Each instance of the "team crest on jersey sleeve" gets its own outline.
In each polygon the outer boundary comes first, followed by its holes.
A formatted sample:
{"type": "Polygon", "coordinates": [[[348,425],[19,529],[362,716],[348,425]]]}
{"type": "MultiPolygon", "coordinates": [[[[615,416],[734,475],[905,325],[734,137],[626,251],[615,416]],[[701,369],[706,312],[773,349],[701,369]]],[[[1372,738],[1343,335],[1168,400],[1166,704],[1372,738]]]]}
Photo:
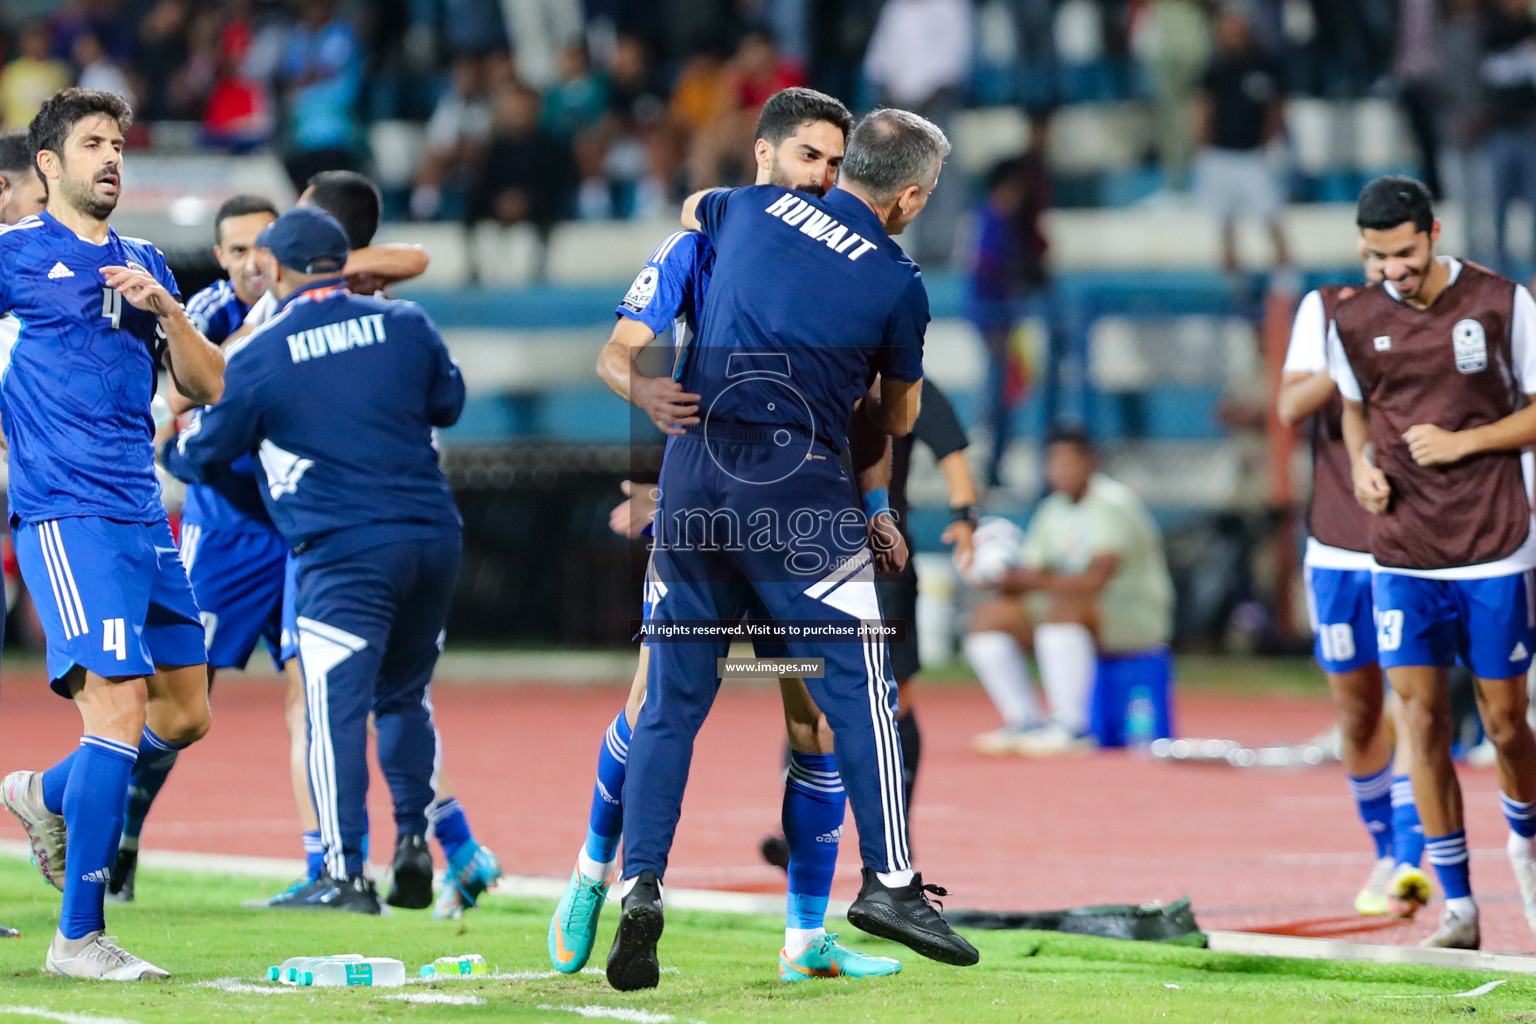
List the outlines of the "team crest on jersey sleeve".
{"type": "Polygon", "coordinates": [[[659,280],[659,268],[647,265],[637,276],[622,301],[623,306],[633,312],[641,312],[655,296],[659,280]]]}
{"type": "Polygon", "coordinates": [[[1476,373],[1485,369],[1488,361],[1486,335],[1483,327],[1476,319],[1464,319],[1457,322],[1452,330],[1453,351],[1457,369],[1464,374],[1476,373]]]}

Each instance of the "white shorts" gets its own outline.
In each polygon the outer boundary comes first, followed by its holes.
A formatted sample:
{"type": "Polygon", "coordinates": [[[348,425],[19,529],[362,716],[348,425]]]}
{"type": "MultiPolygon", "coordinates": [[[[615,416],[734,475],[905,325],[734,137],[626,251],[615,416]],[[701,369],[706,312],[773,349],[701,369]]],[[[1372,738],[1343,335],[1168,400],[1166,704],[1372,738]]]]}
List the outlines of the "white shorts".
{"type": "Polygon", "coordinates": [[[1229,220],[1244,216],[1257,216],[1267,220],[1277,219],[1283,204],[1280,177],[1263,148],[1249,151],[1215,149],[1203,150],[1197,157],[1194,169],[1196,194],[1202,207],[1221,220],[1229,220]]]}

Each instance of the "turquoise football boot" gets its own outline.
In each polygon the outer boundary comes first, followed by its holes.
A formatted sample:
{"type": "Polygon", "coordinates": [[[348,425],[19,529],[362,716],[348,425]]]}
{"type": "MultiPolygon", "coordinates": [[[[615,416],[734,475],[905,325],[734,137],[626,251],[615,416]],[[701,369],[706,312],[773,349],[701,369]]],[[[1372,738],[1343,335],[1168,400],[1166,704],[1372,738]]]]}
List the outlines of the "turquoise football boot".
{"type": "Polygon", "coordinates": [[[587,963],[594,945],[597,925],[610,887],[611,878],[595,881],[584,876],[578,867],[573,872],[551,919],[548,935],[548,952],[552,966],[558,971],[569,974],[579,972],[587,963]]]}
{"type": "Polygon", "coordinates": [[[879,977],[899,973],[903,966],[895,959],[867,955],[839,945],[836,934],[824,934],[796,957],[790,960],[781,949],[779,957],[779,973],[782,981],[795,982],[818,978],[848,977],[853,978],[879,977]]]}

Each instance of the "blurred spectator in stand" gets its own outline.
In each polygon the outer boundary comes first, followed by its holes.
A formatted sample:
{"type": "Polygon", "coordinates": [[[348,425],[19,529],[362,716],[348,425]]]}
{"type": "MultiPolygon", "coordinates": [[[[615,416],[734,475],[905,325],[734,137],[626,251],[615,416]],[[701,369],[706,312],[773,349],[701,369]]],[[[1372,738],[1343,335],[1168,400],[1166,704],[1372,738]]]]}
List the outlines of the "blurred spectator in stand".
{"type": "Polygon", "coordinates": [[[1200,0],[1151,0],[1136,39],[1136,47],[1143,59],[1150,81],[1154,105],[1154,133],[1165,188],[1182,191],[1188,187],[1195,140],[1193,112],[1200,90],[1202,75],[1210,60],[1209,4],[1200,0]]]}
{"type": "Polygon", "coordinates": [[[981,335],[987,350],[986,413],[992,439],[984,475],[987,488],[1002,487],[1001,467],[1011,440],[1013,414],[1028,385],[1029,362],[1014,340],[1021,319],[1032,312],[1041,317],[1049,334],[1053,319],[1050,312],[1043,217],[1051,203],[1050,174],[1045,158],[1048,128],[1045,114],[1033,115],[1029,148],[1024,155],[999,162],[988,175],[986,197],[976,216],[967,303],[968,317],[981,335]]]}
{"type": "Polygon", "coordinates": [[[419,220],[433,220],[440,210],[443,184],[463,186],[465,177],[483,155],[491,128],[491,108],[484,81],[484,59],[477,55],[462,55],[453,59],[451,85],[440,98],[426,127],[423,154],[418,165],[415,184],[410,201],[411,216],[419,220]]]}
{"type": "Polygon", "coordinates": [[[1196,118],[1197,136],[1203,147],[1195,167],[1197,193],[1202,203],[1220,222],[1223,268],[1230,276],[1239,270],[1235,224],[1240,217],[1252,215],[1263,219],[1273,240],[1275,265],[1287,266],[1290,260],[1281,218],[1284,201],[1283,179],[1268,150],[1271,143],[1281,139],[1284,129],[1284,89],[1280,66],[1254,46],[1246,16],[1231,6],[1222,9],[1217,21],[1217,53],[1204,74],[1196,118]]]}
{"type": "Polygon", "coordinates": [[[1437,201],[1444,197],[1439,167],[1440,129],[1437,107],[1439,102],[1438,85],[1443,76],[1440,35],[1442,29],[1440,11],[1442,0],[1402,0],[1397,47],[1394,62],[1394,76],[1399,98],[1420,156],[1418,177],[1426,184],[1437,201]]]}
{"type": "MultiPolygon", "coordinates": [[[[266,144],[270,140],[273,126],[270,98],[262,82],[245,74],[246,57],[254,41],[254,31],[245,2],[230,4],[225,20],[212,24],[215,32],[211,48],[214,58],[206,102],[201,113],[205,143],[237,153],[246,152],[266,144]]],[[[200,16],[194,34],[200,36],[208,27],[200,16]]],[[[195,95],[197,86],[187,81],[182,86],[195,95]]],[[[200,43],[199,54],[208,50],[200,43]]]]}
{"type": "Polygon", "coordinates": [[[768,98],[785,88],[804,85],[807,80],[799,63],[778,53],[772,32],[756,26],[744,32],[733,57],[722,66],[708,53],[690,61],[674,92],[673,105],[691,131],[682,140],[687,147],[690,185],[695,188],[749,183],[754,178],[756,165],[750,155],[757,119],[768,98]]]}
{"type": "Polygon", "coordinates": [[[593,128],[600,122],[607,103],[607,82],[592,71],[586,46],[578,42],[566,46],[561,52],[558,64],[558,79],[545,90],[541,127],[553,137],[572,144],[577,137],[593,128]]]}
{"type": "Polygon", "coordinates": [[[1029,111],[1051,111],[1060,103],[1062,86],[1059,54],[1056,39],[1056,16],[1062,0],[1008,0],[1013,21],[1017,59],[1015,86],[1016,99],[1029,111]]]}
{"type": "Polygon", "coordinates": [[[498,0],[441,0],[441,11],[444,42],[451,58],[456,59],[461,56],[480,54],[510,47],[503,6],[498,0]]]}
{"type": "Polygon", "coordinates": [[[73,61],[80,70],[76,82],[79,87],[115,94],[127,100],[132,107],[137,105],[137,95],[123,69],[108,58],[99,38],[94,33],[86,32],[77,36],[73,48],[73,61]]]}
{"type": "MultiPolygon", "coordinates": [[[[1465,254],[1475,261],[1490,266],[1495,263],[1495,237],[1491,201],[1493,193],[1492,176],[1482,140],[1486,125],[1483,109],[1483,88],[1479,74],[1443,74],[1436,84],[1441,152],[1440,171],[1446,196],[1460,205],[1466,234],[1465,254]]],[[[1453,69],[1479,69],[1483,58],[1481,14],[1482,0],[1447,0],[1438,35],[1442,67],[1453,69]]]]}
{"type": "MultiPolygon", "coordinates": [[[[911,110],[926,117],[948,133],[954,113],[959,109],[970,74],[973,42],[972,9],[968,0],[890,0],[882,7],[865,61],[865,71],[880,104],[911,110]]],[[[947,263],[953,255],[956,225],[966,200],[959,174],[944,175],[928,201],[927,216],[916,221],[903,239],[913,258],[920,262],[947,263]]]]}
{"type": "Polygon", "coordinates": [[[361,164],[358,151],[361,141],[357,107],[362,83],[362,55],[352,25],[337,13],[336,0],[300,0],[298,24],[291,29],[277,75],[285,110],[284,165],[296,189],[302,191],[310,177],[324,170],[358,169],[361,164]]]}
{"type": "MultiPolygon", "coordinates": [[[[553,83],[561,73],[562,50],[566,44],[581,37],[583,29],[583,6],[580,0],[500,0],[506,28],[515,44],[518,64],[525,81],[541,89],[553,83]]],[[[462,4],[472,0],[455,0],[462,4]]]]}
{"type": "Polygon", "coordinates": [[[88,34],[96,35],[104,53],[116,64],[125,64],[134,57],[135,37],[131,22],[126,13],[124,0],[66,0],[53,11],[48,20],[50,43],[49,54],[54,59],[68,62],[75,59],[75,46],[81,37],[88,34]]]}
{"type": "Polygon", "coordinates": [[[609,66],[607,108],[597,127],[578,138],[576,146],[581,182],[578,208],[583,219],[594,219],[660,212],[666,201],[676,162],[674,142],[666,125],[666,101],[654,81],[644,46],[637,37],[625,35],[616,38],[609,66]]]}
{"type": "Polygon", "coordinates": [[[527,222],[537,230],[542,245],[538,275],[542,277],[543,252],[554,225],[570,215],[572,185],[576,180],[574,155],[569,144],[540,129],[540,99],[538,91],[522,84],[499,88],[492,97],[492,131],[483,163],[469,189],[465,228],[490,220],[504,227],[527,222]]]}
{"type": "Polygon", "coordinates": [[[190,58],[187,34],[190,10],[184,0],[158,0],[140,22],[138,44],[133,66],[139,82],[140,101],[135,110],[135,115],[149,121],[172,119],[176,116],[171,109],[170,94],[172,80],[190,58]]]}
{"type": "MultiPolygon", "coordinates": [[[[814,74],[813,87],[832,96],[855,100],[860,90],[862,62],[878,16],[881,0],[815,0],[809,7],[807,25],[811,68],[814,74]]],[[[1041,0],[1049,4],[1055,0],[1041,0]]]]}
{"type": "Polygon", "coordinates": [[[1483,142],[1491,173],[1495,257],[1493,269],[1511,277],[1515,271],[1507,242],[1507,220],[1512,202],[1519,197],[1536,211],[1536,25],[1528,0],[1493,0],[1484,13],[1482,39],[1485,53],[1480,67],[1487,130],[1483,142]]]}
{"type": "Polygon", "coordinates": [[[712,187],[734,179],[734,174],[722,176],[721,162],[728,162],[733,170],[740,165],[740,152],[730,150],[729,143],[736,134],[736,81],[721,45],[714,44],[687,58],[675,84],[669,106],[670,123],[686,153],[689,188],[695,190],[712,187]]]}
{"type": "Polygon", "coordinates": [[[39,22],[23,28],[19,40],[19,55],[0,69],[0,115],[5,129],[26,128],[47,98],[71,84],[70,70],[64,62],[52,59],[49,55],[50,36],[47,28],[39,22]]]}

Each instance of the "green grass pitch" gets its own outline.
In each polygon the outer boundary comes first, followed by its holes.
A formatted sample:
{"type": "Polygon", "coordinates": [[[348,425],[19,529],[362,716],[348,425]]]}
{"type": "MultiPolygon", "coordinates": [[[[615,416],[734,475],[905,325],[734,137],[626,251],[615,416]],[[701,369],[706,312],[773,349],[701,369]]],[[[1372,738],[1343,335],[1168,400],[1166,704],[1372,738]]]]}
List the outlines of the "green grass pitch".
{"type": "MultiPolygon", "coordinates": [[[[24,931],[21,939],[0,940],[0,1023],[47,1020],[75,1023],[425,1022],[630,1020],[644,1024],[745,1021],[852,1022],[870,1021],[1039,1022],[1366,1022],[1410,1020],[1536,1021],[1536,978],[1478,972],[1270,959],[1217,954],[1198,949],[1022,932],[972,932],[983,961],[969,970],[943,967],[843,925],[842,936],[864,951],[901,957],[906,969],[893,979],[779,982],[775,968],[782,924],[778,918],[677,911],[669,915],[661,952],[664,971],[659,990],[629,994],[612,991],[599,973],[555,977],[546,960],[544,937],[552,904],[492,897],[462,923],[431,921],[428,912],[397,912],[384,919],[321,913],[277,913],[238,906],[276,888],[267,881],[143,870],[136,904],[109,908],[109,928],[127,948],[174,972],[171,982],[126,984],[84,983],[46,977],[39,967],[56,919],[58,898],[23,861],[0,859],[0,921],[24,931]],[[479,952],[501,972],[493,977],[380,989],[288,990],[265,982],[265,969],[290,955],[345,952],[400,958],[413,978],[420,965],[443,955],[479,952]],[[403,1001],[399,997],[455,997],[460,1003],[403,1001]],[[1505,983],[1474,997],[1455,996],[1502,979],[1505,983]]],[[[593,964],[600,967],[617,917],[609,905],[593,964]]]]}

